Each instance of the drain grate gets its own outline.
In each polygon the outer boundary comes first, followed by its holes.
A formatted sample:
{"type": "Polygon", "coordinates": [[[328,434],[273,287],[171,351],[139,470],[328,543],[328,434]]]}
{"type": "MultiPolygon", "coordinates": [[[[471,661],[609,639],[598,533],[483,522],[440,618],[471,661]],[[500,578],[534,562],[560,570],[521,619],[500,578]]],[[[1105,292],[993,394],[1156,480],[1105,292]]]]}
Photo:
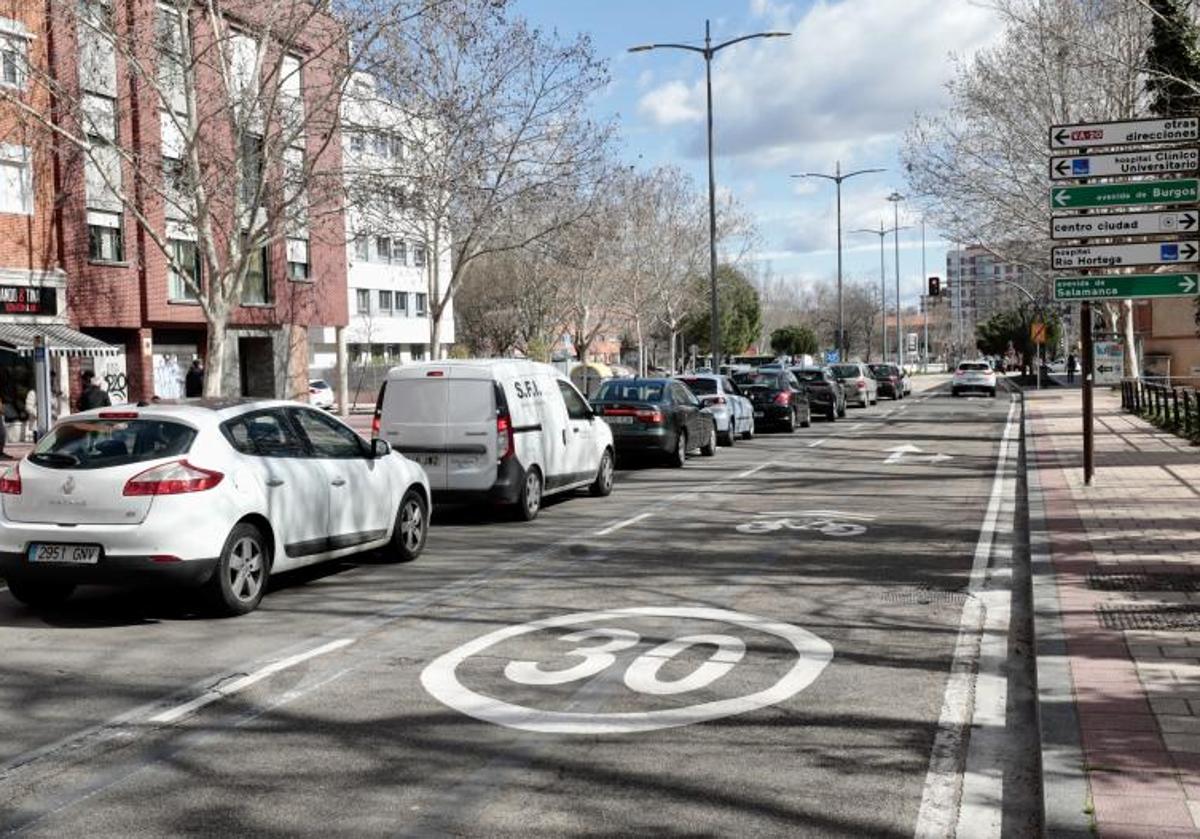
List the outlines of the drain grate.
{"type": "Polygon", "coordinates": [[[1102,625],[1106,628],[1116,630],[1180,630],[1189,631],[1200,630],[1200,606],[1188,605],[1101,605],[1096,607],[1096,613],[1102,625]]]}
{"type": "Polygon", "coordinates": [[[887,603],[905,606],[961,607],[965,602],[968,595],[965,591],[945,590],[928,587],[889,587],[882,595],[881,599],[887,603]]]}
{"type": "Polygon", "coordinates": [[[1108,573],[1092,572],[1087,579],[1089,587],[1096,590],[1109,591],[1134,592],[1170,591],[1177,592],[1200,592],[1200,576],[1188,573],[1108,573]]]}

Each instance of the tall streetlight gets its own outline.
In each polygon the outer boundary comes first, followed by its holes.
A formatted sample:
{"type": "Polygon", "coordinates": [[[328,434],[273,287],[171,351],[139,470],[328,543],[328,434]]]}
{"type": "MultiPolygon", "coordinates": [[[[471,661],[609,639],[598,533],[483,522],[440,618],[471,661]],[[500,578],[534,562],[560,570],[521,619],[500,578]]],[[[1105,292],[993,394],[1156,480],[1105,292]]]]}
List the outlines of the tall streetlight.
{"type": "Polygon", "coordinates": [[[840,359],[845,361],[848,354],[848,345],[845,339],[843,289],[841,204],[841,182],[857,176],[872,173],[880,173],[886,170],[879,168],[871,168],[858,170],[843,174],[840,169],[840,161],[835,161],[835,171],[833,175],[822,173],[807,173],[790,176],[794,178],[818,178],[832,181],[836,186],[837,267],[837,291],[838,301],[837,342],[840,359]]]}
{"type": "Polygon", "coordinates": [[[669,43],[640,45],[629,48],[628,52],[639,52],[657,49],[674,49],[699,53],[705,59],[707,107],[707,147],[710,243],[710,311],[711,329],[710,334],[713,372],[719,371],[719,311],[717,281],[716,222],[713,138],[713,114],[711,64],[715,54],[725,48],[744,41],[759,38],[788,37],[791,32],[768,31],[741,36],[713,45],[711,38],[710,20],[705,20],[705,39],[703,47],[687,44],[669,43]]]}
{"type": "Polygon", "coordinates": [[[894,228],[897,233],[894,240],[895,246],[895,266],[897,313],[897,352],[898,366],[904,368],[904,340],[902,320],[902,307],[900,291],[900,278],[898,236],[899,227],[898,222],[898,204],[906,199],[899,192],[895,191],[885,199],[893,204],[894,212],[894,228]]]}
{"type": "Polygon", "coordinates": [[[880,237],[880,272],[881,294],[881,359],[882,363],[887,363],[886,306],[886,289],[884,245],[886,236],[908,228],[907,226],[899,228],[885,228],[882,219],[879,230],[869,229],[857,229],[850,232],[874,234],[880,237]]]}

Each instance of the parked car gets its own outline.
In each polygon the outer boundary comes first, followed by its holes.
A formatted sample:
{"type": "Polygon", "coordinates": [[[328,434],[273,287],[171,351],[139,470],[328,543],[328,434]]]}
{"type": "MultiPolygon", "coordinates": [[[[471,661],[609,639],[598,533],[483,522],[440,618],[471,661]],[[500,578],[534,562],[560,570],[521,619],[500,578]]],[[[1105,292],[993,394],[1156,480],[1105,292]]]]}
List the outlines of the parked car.
{"type": "Polygon", "coordinates": [[[597,420],[586,400],[567,378],[550,365],[521,359],[469,359],[409,364],[390,370],[378,396],[373,432],[424,467],[436,500],[463,503],[500,503],[512,505],[518,517],[527,521],[536,518],[545,496],[587,487],[595,496],[606,496],[612,491],[615,460],[614,440],[606,424],[597,420]]]}
{"type": "Polygon", "coordinates": [[[737,374],[732,379],[753,404],[756,431],[773,428],[791,432],[798,426],[808,428],[811,424],[811,412],[807,392],[790,372],[779,369],[760,369],[755,371],[737,374]]]}
{"type": "Polygon", "coordinates": [[[691,391],[679,381],[664,378],[644,379],[616,379],[605,382],[591,403],[595,411],[611,429],[616,450],[620,456],[654,455],[666,457],[673,467],[685,466],[687,454],[698,448],[703,456],[716,455],[717,433],[715,420],[691,391]]]}
{"type": "Polygon", "coordinates": [[[62,418],[26,457],[0,475],[0,572],[15,598],[34,607],[50,606],[67,598],[77,585],[146,582],[200,586],[214,608],[227,615],[245,614],[258,606],[271,574],[380,547],[390,559],[408,562],[422,553],[430,517],[430,488],[423,470],[381,440],[368,443],[330,414],[295,402],[255,401],[242,403],[189,401],[134,408],[103,408],[62,418]]]}
{"type": "Polygon", "coordinates": [[[316,379],[309,381],[309,396],[308,400],[310,405],[328,410],[332,410],[335,402],[333,389],[325,380],[316,379]]]}
{"type": "Polygon", "coordinates": [[[864,408],[877,403],[878,393],[878,385],[867,365],[859,362],[849,362],[831,365],[830,370],[843,386],[846,396],[847,403],[852,402],[864,408]]]}
{"type": "Polygon", "coordinates": [[[700,401],[713,417],[716,424],[719,444],[733,446],[737,438],[752,439],[754,431],[753,405],[728,377],[709,374],[677,377],[700,401]]]}
{"type": "Polygon", "coordinates": [[[902,399],[904,395],[901,380],[901,372],[897,366],[892,364],[869,364],[868,368],[877,385],[879,397],[887,396],[895,400],[902,399]]]}
{"type": "Polygon", "coordinates": [[[820,367],[794,367],[789,370],[806,389],[812,410],[822,414],[831,422],[846,415],[846,405],[844,387],[828,368],[820,367]]]}
{"type": "Polygon", "coordinates": [[[981,392],[995,398],[997,386],[997,374],[986,361],[969,361],[960,363],[956,368],[951,385],[952,396],[956,397],[966,392],[981,392]]]}

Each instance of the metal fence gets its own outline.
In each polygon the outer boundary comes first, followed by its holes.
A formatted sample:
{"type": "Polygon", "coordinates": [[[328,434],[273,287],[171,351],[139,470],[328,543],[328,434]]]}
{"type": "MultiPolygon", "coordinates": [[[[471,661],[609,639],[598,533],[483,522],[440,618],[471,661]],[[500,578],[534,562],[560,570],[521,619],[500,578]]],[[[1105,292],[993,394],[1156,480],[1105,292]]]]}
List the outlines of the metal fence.
{"type": "Polygon", "coordinates": [[[1122,407],[1126,412],[1138,414],[1165,428],[1186,437],[1200,437],[1200,397],[1195,386],[1178,384],[1177,380],[1125,379],[1122,383],[1122,407]]]}

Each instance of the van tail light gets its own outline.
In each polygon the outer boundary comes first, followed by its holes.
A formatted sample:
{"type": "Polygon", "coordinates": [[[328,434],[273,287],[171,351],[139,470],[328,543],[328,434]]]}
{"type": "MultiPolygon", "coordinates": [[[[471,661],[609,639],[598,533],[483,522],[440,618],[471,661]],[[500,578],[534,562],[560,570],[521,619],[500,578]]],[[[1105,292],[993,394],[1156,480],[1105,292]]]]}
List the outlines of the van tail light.
{"type": "Polygon", "coordinates": [[[856,389],[862,390],[866,389],[867,385],[865,379],[860,379],[856,381],[856,389]]]}
{"type": "Polygon", "coordinates": [[[137,411],[102,411],[97,415],[100,419],[123,420],[133,420],[138,419],[139,415],[137,411]]]}
{"type": "Polygon", "coordinates": [[[8,468],[0,478],[0,494],[15,495],[20,495],[22,491],[21,479],[19,473],[19,463],[8,468]]]}
{"type": "Polygon", "coordinates": [[[180,460],[157,466],[136,475],[127,482],[123,491],[123,496],[151,496],[184,494],[209,490],[218,485],[225,477],[222,473],[197,467],[184,460],[180,460]]]}
{"type": "Polygon", "coordinates": [[[497,415],[496,424],[496,448],[499,460],[504,460],[512,457],[515,452],[515,443],[513,429],[510,417],[504,413],[497,415]]]}
{"type": "Polygon", "coordinates": [[[776,395],[773,401],[777,406],[789,406],[791,403],[791,393],[787,391],[782,391],[776,395]]]}

